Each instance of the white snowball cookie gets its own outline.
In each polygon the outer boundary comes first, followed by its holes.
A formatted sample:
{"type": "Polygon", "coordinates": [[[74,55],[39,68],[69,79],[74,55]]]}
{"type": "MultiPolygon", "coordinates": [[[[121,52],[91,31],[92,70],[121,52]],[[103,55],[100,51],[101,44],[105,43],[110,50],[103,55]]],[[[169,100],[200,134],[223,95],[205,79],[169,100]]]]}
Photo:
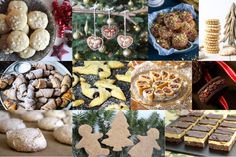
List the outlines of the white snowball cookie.
{"type": "Polygon", "coordinates": [[[26,126],[21,119],[13,118],[11,119],[5,119],[0,121],[0,132],[2,133],[6,133],[7,131],[14,130],[23,129],[21,128],[26,128],[26,126]]]}
{"type": "Polygon", "coordinates": [[[18,53],[18,55],[22,58],[26,59],[31,57],[35,55],[36,51],[36,50],[30,47],[29,47],[24,50],[18,53]]]}
{"type": "Polygon", "coordinates": [[[43,114],[47,117],[53,117],[61,119],[66,117],[66,115],[64,111],[60,110],[50,110],[52,111],[47,111],[43,114]]]}
{"type": "Polygon", "coordinates": [[[5,34],[9,32],[10,30],[10,29],[6,21],[6,15],[2,14],[0,14],[0,34],[5,34]]]}
{"type": "Polygon", "coordinates": [[[52,131],[56,128],[63,126],[64,124],[60,119],[53,117],[48,117],[44,118],[38,121],[38,127],[41,129],[49,131],[52,131]]]}
{"type": "Polygon", "coordinates": [[[72,125],[65,125],[63,126],[62,126],[58,128],[55,129],[53,133],[54,138],[59,142],[64,144],[71,145],[72,145],[72,125]]]}
{"type": "Polygon", "coordinates": [[[11,11],[11,12],[7,14],[6,19],[6,21],[9,27],[13,30],[23,30],[24,28],[27,24],[27,16],[26,14],[22,12],[17,10],[15,10],[11,11]]]}
{"type": "Polygon", "coordinates": [[[6,133],[7,139],[7,144],[13,149],[20,152],[35,152],[40,151],[46,148],[47,147],[47,143],[45,138],[40,129],[36,128],[24,128],[26,129],[21,129],[13,131],[9,131],[6,133]]]}
{"type": "Polygon", "coordinates": [[[29,34],[29,27],[26,23],[26,25],[23,29],[22,31],[27,34],[29,34]]]}
{"type": "Polygon", "coordinates": [[[39,28],[45,29],[47,27],[48,23],[48,19],[47,14],[44,13],[40,11],[31,11],[30,13],[29,11],[28,18],[28,25],[29,25],[31,29],[35,30],[36,29],[41,29],[39,28]]]}
{"type": "Polygon", "coordinates": [[[7,42],[8,46],[12,51],[16,52],[20,52],[27,48],[29,45],[29,39],[27,35],[25,35],[27,34],[21,31],[13,31],[8,35],[7,42]]]}
{"type": "Polygon", "coordinates": [[[31,34],[30,39],[30,46],[37,51],[40,51],[45,49],[49,44],[50,39],[50,35],[48,31],[44,29],[38,29],[36,30],[31,34]]]}
{"type": "Polygon", "coordinates": [[[10,12],[14,10],[16,10],[20,11],[24,13],[27,13],[28,12],[28,8],[25,2],[23,1],[18,1],[20,0],[16,1],[11,1],[8,6],[8,12],[10,12]]]}
{"type": "Polygon", "coordinates": [[[39,111],[28,111],[21,116],[22,120],[29,122],[37,122],[39,120],[44,118],[43,114],[39,111]]]}

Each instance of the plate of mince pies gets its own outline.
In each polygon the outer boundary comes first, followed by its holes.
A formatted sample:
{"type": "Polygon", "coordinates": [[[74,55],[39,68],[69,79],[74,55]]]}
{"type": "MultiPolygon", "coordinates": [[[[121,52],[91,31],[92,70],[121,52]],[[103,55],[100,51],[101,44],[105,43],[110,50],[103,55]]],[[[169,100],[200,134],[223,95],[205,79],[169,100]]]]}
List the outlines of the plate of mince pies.
{"type": "Polygon", "coordinates": [[[1,3],[0,14],[0,60],[8,61],[25,60],[36,60],[34,61],[40,60],[46,56],[51,50],[53,46],[55,40],[56,34],[54,18],[48,8],[44,5],[42,1],[34,0],[5,0],[2,5],[1,3]]]}
{"type": "Polygon", "coordinates": [[[183,71],[179,70],[178,73],[171,68],[167,68],[166,66],[162,66],[155,64],[151,62],[147,62],[141,65],[132,72],[132,78],[131,89],[132,99],[147,108],[169,109],[182,107],[178,104],[185,101],[185,99],[188,99],[191,94],[192,89],[191,84],[191,77],[185,75],[183,71]]]}

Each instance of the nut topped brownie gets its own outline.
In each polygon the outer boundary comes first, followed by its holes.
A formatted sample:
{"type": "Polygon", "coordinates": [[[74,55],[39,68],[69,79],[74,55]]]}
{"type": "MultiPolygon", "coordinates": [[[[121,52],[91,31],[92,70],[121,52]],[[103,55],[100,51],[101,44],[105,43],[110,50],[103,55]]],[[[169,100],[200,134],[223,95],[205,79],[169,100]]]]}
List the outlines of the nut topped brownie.
{"type": "Polygon", "coordinates": [[[190,130],[188,131],[187,131],[185,136],[184,137],[184,141],[186,145],[194,146],[199,147],[205,147],[205,144],[208,137],[209,136],[207,132],[196,131],[190,130]]]}
{"type": "Polygon", "coordinates": [[[167,141],[174,142],[178,143],[183,141],[183,136],[184,136],[186,131],[185,130],[185,129],[178,128],[174,127],[167,126],[165,129],[165,137],[167,141]]]}

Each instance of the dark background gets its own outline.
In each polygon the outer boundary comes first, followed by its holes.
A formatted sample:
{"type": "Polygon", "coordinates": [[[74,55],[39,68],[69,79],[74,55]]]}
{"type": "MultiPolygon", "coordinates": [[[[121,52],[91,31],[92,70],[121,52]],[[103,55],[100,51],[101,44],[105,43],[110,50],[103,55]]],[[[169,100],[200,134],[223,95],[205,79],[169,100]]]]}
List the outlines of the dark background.
{"type": "MultiPolygon", "coordinates": [[[[0,63],[0,75],[1,77],[6,68],[12,64],[13,63],[15,62],[7,61],[3,61],[1,62],[0,63]]],[[[72,63],[70,61],[64,62],[66,61],[62,62],[59,63],[63,64],[68,70],[68,72],[69,70],[71,74],[72,72],[72,63]]],[[[0,101],[0,110],[4,110],[3,106],[2,105],[0,101]]]]}
{"type": "MultiPolygon", "coordinates": [[[[151,60],[189,60],[196,59],[198,55],[198,47],[195,47],[194,49],[187,51],[185,52],[187,53],[178,54],[174,54],[167,56],[162,56],[158,55],[158,51],[149,43],[148,59],[151,60]]],[[[171,7],[173,7],[181,3],[180,1],[176,0],[165,0],[164,4],[162,6],[153,8],[151,7],[149,7],[149,13],[150,13],[164,9],[171,7]]]]}
{"type": "MultiPolygon", "coordinates": [[[[229,109],[236,109],[236,85],[224,71],[220,66],[215,63],[217,62],[202,62],[206,64],[207,63],[206,67],[209,71],[210,75],[211,73],[212,78],[219,76],[220,76],[225,79],[227,87],[227,88],[220,93],[220,95],[223,95],[229,105],[229,109]]],[[[206,82],[203,77],[202,78],[198,83],[193,85],[193,105],[193,109],[197,110],[206,109],[224,109],[220,103],[219,104],[218,98],[215,98],[211,103],[207,104],[201,104],[198,97],[197,93],[200,88],[206,84],[206,82]]],[[[236,62],[232,62],[226,62],[236,73],[236,62]]]]}

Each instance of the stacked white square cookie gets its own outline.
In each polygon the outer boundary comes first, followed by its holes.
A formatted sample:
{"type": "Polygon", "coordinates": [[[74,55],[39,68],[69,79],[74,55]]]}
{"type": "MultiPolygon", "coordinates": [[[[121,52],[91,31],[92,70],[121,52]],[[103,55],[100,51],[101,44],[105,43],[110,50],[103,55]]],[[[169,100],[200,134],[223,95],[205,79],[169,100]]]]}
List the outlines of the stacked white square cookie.
{"type": "Polygon", "coordinates": [[[8,6],[8,10],[6,14],[0,14],[0,49],[6,54],[10,54],[15,52],[22,58],[29,58],[35,55],[36,52],[44,50],[49,45],[50,37],[49,32],[45,29],[48,24],[48,19],[47,14],[40,11],[32,11],[28,12],[28,8],[27,4],[23,1],[11,1],[8,6]]]}

